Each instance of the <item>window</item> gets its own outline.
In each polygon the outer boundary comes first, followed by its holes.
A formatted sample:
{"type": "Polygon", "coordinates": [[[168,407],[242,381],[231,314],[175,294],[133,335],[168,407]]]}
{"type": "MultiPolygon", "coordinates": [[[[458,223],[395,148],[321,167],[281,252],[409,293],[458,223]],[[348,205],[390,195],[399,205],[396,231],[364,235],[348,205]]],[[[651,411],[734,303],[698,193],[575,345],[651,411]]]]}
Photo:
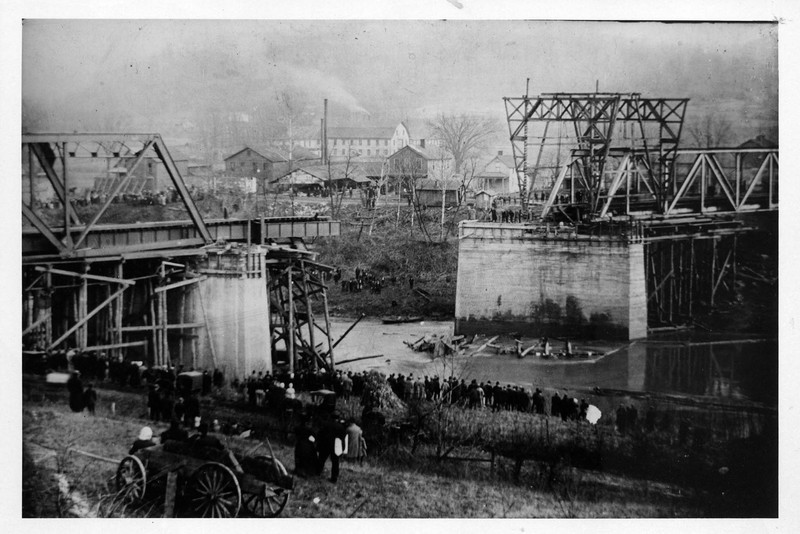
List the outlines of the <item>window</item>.
{"type": "Polygon", "coordinates": [[[253,170],[254,172],[258,172],[258,163],[256,162],[252,162],[253,170]]]}
{"type": "Polygon", "coordinates": [[[384,155],[388,155],[388,149],[384,149],[383,152],[384,155]]]}
{"type": "Polygon", "coordinates": [[[371,149],[367,149],[367,154],[368,156],[371,155],[371,149]]]}

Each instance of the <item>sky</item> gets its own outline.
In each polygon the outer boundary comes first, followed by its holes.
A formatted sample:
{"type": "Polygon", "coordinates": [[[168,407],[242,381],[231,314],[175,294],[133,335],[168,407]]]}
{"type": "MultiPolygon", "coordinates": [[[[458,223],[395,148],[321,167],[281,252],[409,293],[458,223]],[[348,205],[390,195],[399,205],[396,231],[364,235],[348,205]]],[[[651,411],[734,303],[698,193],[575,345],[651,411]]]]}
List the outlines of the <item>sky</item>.
{"type": "Polygon", "coordinates": [[[365,111],[384,122],[410,117],[423,118],[440,113],[482,114],[504,120],[503,96],[521,96],[530,77],[530,93],[607,91],[638,92],[650,97],[692,98],[686,118],[707,113],[725,113],[754,130],[775,127],[778,116],[778,25],[773,23],[630,23],[606,21],[440,20],[75,20],[27,19],[22,26],[22,99],[39,113],[45,128],[77,123],[76,130],[133,121],[139,124],[163,116],[201,114],[210,110],[245,111],[274,102],[276,90],[302,94],[313,114],[319,113],[323,97],[342,110],[365,111]]]}

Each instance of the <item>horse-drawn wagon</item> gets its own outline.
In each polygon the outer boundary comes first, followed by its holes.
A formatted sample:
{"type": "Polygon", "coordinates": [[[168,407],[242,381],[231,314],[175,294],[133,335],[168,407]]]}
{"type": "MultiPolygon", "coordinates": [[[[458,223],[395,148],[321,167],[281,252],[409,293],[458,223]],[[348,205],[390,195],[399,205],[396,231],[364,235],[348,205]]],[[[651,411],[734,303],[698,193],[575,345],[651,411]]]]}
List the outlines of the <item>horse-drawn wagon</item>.
{"type": "Polygon", "coordinates": [[[192,517],[234,517],[244,514],[257,517],[274,517],[282,513],[293,487],[293,479],[279,460],[272,455],[256,455],[236,452],[227,447],[220,448],[204,446],[191,439],[187,441],[167,441],[163,444],[143,449],[122,459],[117,469],[116,478],[117,488],[126,499],[141,500],[148,494],[172,491],[176,509],[182,515],[192,517]],[[175,484],[167,484],[171,472],[175,484]]]}

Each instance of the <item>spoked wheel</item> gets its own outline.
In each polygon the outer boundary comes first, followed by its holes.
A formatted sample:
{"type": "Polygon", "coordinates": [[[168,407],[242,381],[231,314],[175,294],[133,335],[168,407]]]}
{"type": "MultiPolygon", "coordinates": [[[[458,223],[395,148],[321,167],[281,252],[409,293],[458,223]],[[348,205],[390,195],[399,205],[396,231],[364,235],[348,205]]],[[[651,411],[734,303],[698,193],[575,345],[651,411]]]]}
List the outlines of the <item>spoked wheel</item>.
{"type": "Polygon", "coordinates": [[[224,518],[237,516],[241,506],[241,490],[238,480],[232,470],[220,463],[212,462],[203,465],[193,473],[187,487],[187,501],[190,514],[194,517],[201,517],[224,518]]]}
{"type": "MultiPolygon", "coordinates": [[[[279,487],[273,487],[269,485],[265,485],[263,493],[246,495],[244,498],[246,509],[253,515],[259,517],[275,517],[279,515],[287,504],[290,494],[289,490],[279,487]]],[[[282,463],[276,459],[273,465],[273,458],[269,456],[258,456],[253,459],[264,463],[267,469],[275,471],[276,479],[281,479],[288,476],[288,472],[282,463]]]]}
{"type": "Polygon", "coordinates": [[[144,495],[146,487],[146,471],[144,465],[138,457],[134,456],[126,456],[120,463],[118,467],[115,480],[117,489],[125,500],[129,500],[133,501],[142,499],[144,495]]]}

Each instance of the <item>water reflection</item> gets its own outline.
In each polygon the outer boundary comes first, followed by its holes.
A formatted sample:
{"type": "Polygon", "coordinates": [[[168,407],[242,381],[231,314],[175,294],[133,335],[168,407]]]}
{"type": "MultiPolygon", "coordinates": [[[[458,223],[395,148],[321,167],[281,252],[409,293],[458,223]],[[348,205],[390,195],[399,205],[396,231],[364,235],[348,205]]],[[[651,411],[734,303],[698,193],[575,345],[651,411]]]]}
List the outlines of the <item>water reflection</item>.
{"type": "MultiPolygon", "coordinates": [[[[777,406],[777,378],[778,352],[777,342],[734,341],[700,333],[690,333],[674,339],[655,338],[635,342],[593,363],[585,361],[545,361],[535,358],[520,359],[508,353],[476,358],[462,368],[464,378],[548,388],[598,388],[715,397],[721,399],[746,399],[777,406]]],[[[365,320],[360,323],[337,349],[337,358],[344,359],[373,354],[383,354],[382,358],[360,362],[347,368],[355,370],[374,369],[386,373],[399,372],[425,375],[442,374],[442,369],[431,360],[430,355],[411,351],[402,341],[418,339],[422,334],[434,332],[442,334],[452,333],[452,323],[438,323],[387,325],[365,320]]],[[[350,323],[335,321],[332,329],[336,337],[348,327],[350,323]]],[[[591,343],[575,343],[583,348],[591,347],[591,343]]]]}
{"type": "Polygon", "coordinates": [[[777,397],[777,344],[768,342],[753,343],[711,342],[715,344],[705,344],[682,346],[662,346],[650,344],[646,346],[646,368],[643,390],[738,399],[748,399],[775,405],[777,397]]]}

